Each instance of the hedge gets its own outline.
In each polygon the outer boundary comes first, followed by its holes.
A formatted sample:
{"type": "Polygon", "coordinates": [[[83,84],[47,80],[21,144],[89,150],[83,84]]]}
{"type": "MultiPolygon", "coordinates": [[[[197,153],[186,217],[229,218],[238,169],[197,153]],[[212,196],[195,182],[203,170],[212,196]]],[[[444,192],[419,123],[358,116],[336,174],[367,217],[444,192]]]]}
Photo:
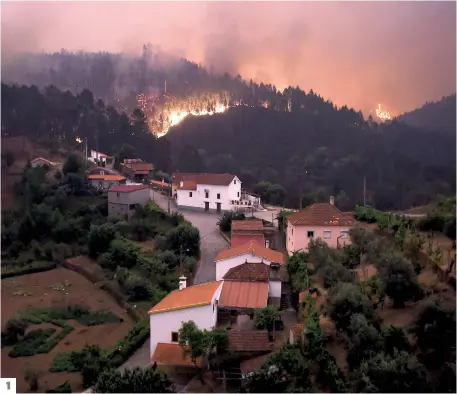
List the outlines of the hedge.
{"type": "Polygon", "coordinates": [[[26,265],[19,265],[19,263],[16,267],[14,263],[10,263],[7,265],[2,266],[1,279],[4,279],[24,275],[48,271],[56,268],[56,263],[47,261],[36,261],[26,265]]]}
{"type": "Polygon", "coordinates": [[[47,341],[49,340],[55,332],[57,330],[53,328],[46,329],[40,329],[34,330],[25,335],[23,339],[19,340],[13,347],[9,353],[9,357],[13,358],[18,357],[25,357],[32,356],[39,353],[46,353],[56,345],[50,346],[47,341]]]}

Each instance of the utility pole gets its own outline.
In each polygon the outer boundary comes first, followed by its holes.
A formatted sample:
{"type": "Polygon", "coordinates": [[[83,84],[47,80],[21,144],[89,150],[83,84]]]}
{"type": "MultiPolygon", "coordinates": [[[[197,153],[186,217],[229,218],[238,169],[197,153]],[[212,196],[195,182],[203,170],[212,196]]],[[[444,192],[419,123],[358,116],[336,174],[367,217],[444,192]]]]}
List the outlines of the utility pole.
{"type": "Polygon", "coordinates": [[[366,176],[364,176],[363,183],[363,203],[365,207],[366,205],[366,176]]]}
{"type": "Polygon", "coordinates": [[[87,136],[85,139],[85,165],[87,169],[88,166],[88,151],[87,140],[87,136]]]}

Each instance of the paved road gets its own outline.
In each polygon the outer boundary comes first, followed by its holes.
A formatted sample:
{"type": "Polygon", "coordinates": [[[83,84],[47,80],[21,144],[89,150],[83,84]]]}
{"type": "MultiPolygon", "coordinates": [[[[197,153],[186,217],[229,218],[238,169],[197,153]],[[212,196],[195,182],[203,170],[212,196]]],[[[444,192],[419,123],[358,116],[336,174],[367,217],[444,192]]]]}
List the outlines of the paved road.
{"type": "MultiPolygon", "coordinates": [[[[199,284],[215,280],[216,274],[214,260],[217,254],[223,249],[228,247],[227,243],[220,234],[217,224],[216,224],[221,214],[204,212],[180,211],[172,201],[170,204],[170,211],[174,212],[178,211],[183,214],[186,220],[190,221],[193,225],[199,229],[201,240],[201,258],[195,279],[193,284],[199,284]]],[[[151,190],[151,197],[163,210],[168,210],[168,202],[166,197],[161,194],[151,190]]]]}

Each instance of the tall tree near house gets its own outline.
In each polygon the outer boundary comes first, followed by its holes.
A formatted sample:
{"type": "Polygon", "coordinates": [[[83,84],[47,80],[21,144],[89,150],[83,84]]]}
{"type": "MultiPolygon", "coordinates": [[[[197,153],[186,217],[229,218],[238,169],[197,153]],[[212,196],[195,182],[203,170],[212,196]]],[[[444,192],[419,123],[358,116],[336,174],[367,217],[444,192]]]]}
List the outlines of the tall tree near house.
{"type": "Polygon", "coordinates": [[[189,355],[190,358],[197,368],[197,359],[201,357],[204,358],[210,356],[218,357],[223,355],[227,352],[228,346],[228,336],[226,331],[222,330],[216,330],[210,331],[204,330],[200,330],[192,320],[185,322],[184,321],[179,331],[179,343],[183,348],[183,356],[189,355]]]}

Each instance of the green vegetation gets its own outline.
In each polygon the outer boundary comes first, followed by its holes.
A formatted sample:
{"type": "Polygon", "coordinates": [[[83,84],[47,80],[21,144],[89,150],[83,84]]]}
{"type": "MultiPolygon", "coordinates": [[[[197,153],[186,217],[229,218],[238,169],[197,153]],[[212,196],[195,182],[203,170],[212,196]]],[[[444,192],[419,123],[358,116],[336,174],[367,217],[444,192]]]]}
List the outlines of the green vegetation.
{"type": "Polygon", "coordinates": [[[66,321],[74,319],[79,323],[89,326],[115,322],[120,322],[119,318],[110,312],[102,311],[90,312],[88,309],[78,305],[75,306],[44,308],[27,309],[18,313],[18,317],[10,319],[7,323],[5,332],[2,332],[2,342],[5,341],[4,345],[14,345],[9,354],[10,357],[26,357],[41,353],[47,353],[51,350],[74,329],[66,321]],[[34,324],[50,323],[62,328],[55,336],[56,328],[41,329],[33,330],[26,334],[25,332],[29,323],[34,324]]]}
{"type": "Polygon", "coordinates": [[[281,314],[277,307],[271,306],[273,305],[269,305],[262,309],[256,309],[254,312],[254,317],[255,327],[258,329],[266,329],[270,332],[272,331],[276,320],[280,318],[281,314]]]}
{"type": "Polygon", "coordinates": [[[50,389],[45,392],[47,393],[72,393],[71,386],[68,380],[63,383],[57,386],[53,389],[50,389]]]}
{"type": "Polygon", "coordinates": [[[143,369],[139,368],[135,368],[130,370],[126,370],[122,372],[114,369],[108,369],[101,372],[95,384],[94,389],[94,393],[171,393],[175,392],[172,384],[168,379],[166,375],[159,371],[148,368],[143,369]]]}
{"type": "Polygon", "coordinates": [[[218,224],[220,230],[224,232],[229,233],[231,232],[232,221],[235,220],[245,220],[246,218],[245,214],[240,212],[228,211],[222,214],[217,223],[217,226],[218,224]]]}
{"type": "Polygon", "coordinates": [[[182,323],[182,326],[179,331],[179,345],[188,347],[183,349],[183,355],[188,355],[193,363],[197,366],[197,359],[205,357],[210,361],[217,362],[217,359],[226,353],[228,348],[228,333],[224,330],[215,330],[211,331],[205,330],[200,330],[192,320],[182,323]]]}
{"type": "Polygon", "coordinates": [[[2,262],[1,279],[30,274],[54,269],[56,267],[56,263],[49,261],[33,261],[29,263],[14,263],[16,262],[6,263],[2,262]]]}

